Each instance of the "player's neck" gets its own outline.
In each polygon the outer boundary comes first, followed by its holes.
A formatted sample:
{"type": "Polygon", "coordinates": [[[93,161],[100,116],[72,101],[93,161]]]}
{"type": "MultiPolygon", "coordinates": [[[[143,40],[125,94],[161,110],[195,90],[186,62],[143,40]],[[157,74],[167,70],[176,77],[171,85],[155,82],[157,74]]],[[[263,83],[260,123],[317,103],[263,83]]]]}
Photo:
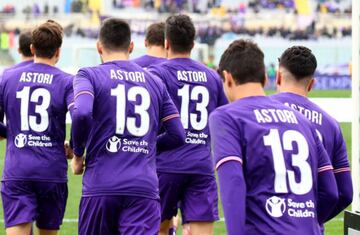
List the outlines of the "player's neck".
{"type": "Polygon", "coordinates": [[[168,53],[168,59],[186,58],[190,58],[191,56],[191,52],[181,53],[174,52],[171,50],[169,50],[168,53]]]}
{"type": "Polygon", "coordinates": [[[114,61],[120,61],[129,60],[129,55],[128,53],[120,52],[113,52],[115,53],[102,54],[102,57],[103,63],[114,61]]]}
{"type": "Polygon", "coordinates": [[[282,86],[278,88],[278,90],[280,93],[284,92],[291,93],[306,97],[308,96],[308,91],[304,88],[300,86],[292,85],[285,85],[287,86],[282,86]]]}
{"type": "Polygon", "coordinates": [[[164,48],[165,47],[157,46],[151,46],[147,48],[147,55],[154,57],[162,58],[166,58],[166,52],[164,48]]]}
{"type": "Polygon", "coordinates": [[[34,59],[34,63],[44,64],[52,66],[56,66],[55,65],[57,61],[58,60],[54,57],[55,58],[44,58],[36,57],[35,55],[34,59]]]}
{"type": "Polygon", "coordinates": [[[245,84],[239,85],[234,88],[234,100],[238,100],[244,98],[254,96],[264,96],[266,95],[264,89],[260,83],[247,83],[245,84]]]}
{"type": "Polygon", "coordinates": [[[30,61],[34,60],[34,57],[31,56],[31,57],[22,56],[21,59],[22,62],[30,61]]]}

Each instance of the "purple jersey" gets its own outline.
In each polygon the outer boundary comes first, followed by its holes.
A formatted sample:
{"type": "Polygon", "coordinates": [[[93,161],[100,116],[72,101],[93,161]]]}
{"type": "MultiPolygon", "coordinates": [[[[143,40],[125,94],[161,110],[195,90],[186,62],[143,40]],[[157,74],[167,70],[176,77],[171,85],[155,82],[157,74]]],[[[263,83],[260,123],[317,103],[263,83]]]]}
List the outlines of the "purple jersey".
{"type": "Polygon", "coordinates": [[[133,62],[137,64],[143,68],[146,68],[152,65],[160,64],[161,63],[167,61],[167,59],[165,58],[157,57],[146,55],[139,57],[132,60],[133,62]]]}
{"type": "Polygon", "coordinates": [[[4,72],[8,70],[16,69],[22,67],[24,67],[33,63],[35,62],[32,60],[26,60],[28,61],[23,61],[16,64],[5,70],[4,72]]]}
{"type": "Polygon", "coordinates": [[[56,182],[67,182],[67,162],[64,151],[65,129],[65,120],[68,109],[73,103],[72,75],[66,73],[53,66],[38,63],[34,63],[27,66],[9,70],[3,74],[3,78],[0,87],[0,102],[1,110],[6,113],[7,131],[7,146],[4,171],[3,176],[3,180],[30,180],[56,182]]]}
{"type": "Polygon", "coordinates": [[[307,98],[293,93],[283,92],[270,97],[281,102],[306,116],[314,125],[319,136],[322,141],[330,159],[334,168],[334,173],[349,171],[349,163],[347,154],[346,145],[339,125],[335,119],[328,114],[317,105],[312,102],[307,98]]]}
{"type": "Polygon", "coordinates": [[[178,112],[167,92],[166,88],[162,82],[131,61],[111,61],[95,67],[81,69],[76,76],[74,83],[75,98],[82,94],[88,94],[94,96],[94,102],[92,112],[92,124],[87,143],[86,166],[83,181],[83,196],[112,195],[122,195],[137,196],[158,199],[158,183],[155,160],[157,135],[159,128],[160,120],[165,121],[179,116],[178,112]]]}
{"type": "Polygon", "coordinates": [[[210,116],[210,122],[214,155],[217,169],[228,161],[237,161],[241,163],[246,185],[246,234],[291,234],[320,234],[317,218],[316,206],[317,198],[317,176],[319,172],[333,169],[331,165],[325,150],[316,134],[315,130],[306,118],[290,108],[267,97],[255,96],[242,99],[218,109],[210,116]]]}
{"type": "Polygon", "coordinates": [[[180,58],[171,60],[150,68],[149,71],[162,79],[166,86],[173,101],[180,112],[181,120],[186,132],[186,144],[179,148],[161,153],[157,158],[157,167],[159,172],[174,173],[188,173],[208,175],[213,174],[214,170],[213,162],[210,155],[210,140],[208,124],[208,115],[218,107],[227,103],[223,90],[222,83],[216,72],[197,62],[191,59],[185,58],[180,58]]]}

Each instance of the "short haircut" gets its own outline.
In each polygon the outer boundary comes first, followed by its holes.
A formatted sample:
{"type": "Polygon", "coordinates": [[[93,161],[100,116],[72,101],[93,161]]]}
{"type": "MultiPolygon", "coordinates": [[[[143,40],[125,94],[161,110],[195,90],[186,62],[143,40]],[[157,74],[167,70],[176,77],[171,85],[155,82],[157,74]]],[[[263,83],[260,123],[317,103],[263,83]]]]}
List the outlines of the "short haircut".
{"type": "Polygon", "coordinates": [[[264,59],[264,55],[260,48],[259,48],[257,44],[250,40],[245,40],[239,39],[232,42],[222,55],[220,61],[218,70],[220,75],[223,76],[223,71],[227,70],[226,71],[231,74],[235,81],[237,85],[248,83],[261,83],[264,87],[266,78],[264,59]]]}
{"type": "Polygon", "coordinates": [[[315,71],[317,67],[317,62],[316,58],[312,53],[311,49],[301,46],[293,46],[284,51],[279,60],[280,67],[283,67],[289,71],[295,78],[295,79],[299,81],[305,78],[314,76],[315,71]]]}
{"type": "Polygon", "coordinates": [[[55,54],[57,49],[61,48],[63,37],[63,29],[60,24],[54,21],[50,20],[46,22],[35,28],[32,33],[32,44],[35,49],[35,54],[37,57],[46,58],[52,58],[55,54]]]}
{"type": "Polygon", "coordinates": [[[131,30],[129,25],[126,21],[116,18],[110,18],[105,20],[102,24],[101,29],[100,27],[99,39],[104,48],[108,50],[117,51],[127,51],[131,42],[131,30]]]}
{"type": "Polygon", "coordinates": [[[190,17],[186,15],[174,15],[176,16],[171,16],[167,18],[165,28],[165,36],[169,43],[173,51],[179,53],[186,53],[191,51],[194,43],[196,32],[194,25],[190,17]]]}
{"type": "Polygon", "coordinates": [[[19,44],[19,50],[22,55],[26,57],[31,57],[33,56],[31,52],[30,46],[32,42],[32,32],[29,30],[25,30],[27,31],[23,31],[19,36],[18,42],[19,44]]]}
{"type": "Polygon", "coordinates": [[[145,39],[151,47],[152,46],[160,46],[164,47],[165,35],[165,23],[161,22],[159,23],[154,23],[150,25],[147,29],[146,33],[146,37],[145,39]]]}

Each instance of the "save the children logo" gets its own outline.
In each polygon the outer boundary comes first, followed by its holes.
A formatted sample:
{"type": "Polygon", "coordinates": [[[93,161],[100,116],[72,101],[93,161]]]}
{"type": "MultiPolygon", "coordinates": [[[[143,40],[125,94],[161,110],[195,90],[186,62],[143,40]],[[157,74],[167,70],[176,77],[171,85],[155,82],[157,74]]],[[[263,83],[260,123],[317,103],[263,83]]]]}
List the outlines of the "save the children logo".
{"type": "Polygon", "coordinates": [[[285,199],[275,196],[271,196],[273,197],[267,199],[266,204],[265,206],[266,210],[270,216],[278,218],[279,217],[283,216],[284,213],[286,209],[285,199]]]}
{"type": "Polygon", "coordinates": [[[26,145],[27,141],[27,136],[24,134],[21,133],[19,134],[15,137],[14,143],[17,148],[22,148],[26,145]]]}
{"type": "Polygon", "coordinates": [[[114,153],[118,152],[121,147],[121,139],[116,136],[111,136],[113,137],[110,137],[106,145],[106,148],[109,152],[114,153]]]}

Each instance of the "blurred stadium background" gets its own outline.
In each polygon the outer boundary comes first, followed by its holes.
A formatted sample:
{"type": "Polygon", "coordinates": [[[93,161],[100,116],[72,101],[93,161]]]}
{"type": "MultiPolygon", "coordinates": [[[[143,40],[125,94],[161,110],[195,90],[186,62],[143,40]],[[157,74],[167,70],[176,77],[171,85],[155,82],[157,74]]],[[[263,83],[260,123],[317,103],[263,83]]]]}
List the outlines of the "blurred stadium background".
{"type": "MultiPolygon", "coordinates": [[[[25,1],[17,0],[0,0],[0,74],[3,69],[15,63],[19,62],[20,58],[17,52],[17,38],[20,31],[24,29],[28,29],[50,18],[60,22],[65,29],[66,36],[64,40],[61,59],[58,66],[71,73],[75,73],[80,67],[97,65],[100,61],[95,46],[99,26],[102,20],[108,17],[118,17],[128,20],[131,25],[135,47],[132,58],[145,54],[144,37],[146,27],[152,23],[166,19],[170,14],[179,13],[185,13],[191,16],[197,28],[197,43],[192,56],[212,68],[216,67],[222,53],[230,42],[238,38],[251,38],[257,42],[265,53],[265,61],[270,82],[267,88],[269,93],[274,92],[277,61],[284,49],[293,45],[304,45],[312,49],[318,60],[317,80],[315,90],[311,94],[312,98],[337,118],[341,122],[350,155],[351,155],[351,66],[352,52],[351,36],[352,0],[346,0],[102,0],[29,0],[25,1]]],[[[61,234],[71,235],[77,233],[77,214],[78,204],[81,193],[81,177],[72,177],[69,171],[69,195],[68,206],[61,234]]],[[[343,234],[343,218],[341,214],[326,225],[326,234],[336,235],[343,234]]],[[[225,223],[221,221],[216,224],[216,234],[225,234],[225,223]]],[[[4,143],[0,143],[0,168],[3,169],[4,143]]],[[[0,225],[0,234],[5,233],[0,225]]],[[[1,224],[3,219],[1,210],[0,215],[1,224]]]]}

